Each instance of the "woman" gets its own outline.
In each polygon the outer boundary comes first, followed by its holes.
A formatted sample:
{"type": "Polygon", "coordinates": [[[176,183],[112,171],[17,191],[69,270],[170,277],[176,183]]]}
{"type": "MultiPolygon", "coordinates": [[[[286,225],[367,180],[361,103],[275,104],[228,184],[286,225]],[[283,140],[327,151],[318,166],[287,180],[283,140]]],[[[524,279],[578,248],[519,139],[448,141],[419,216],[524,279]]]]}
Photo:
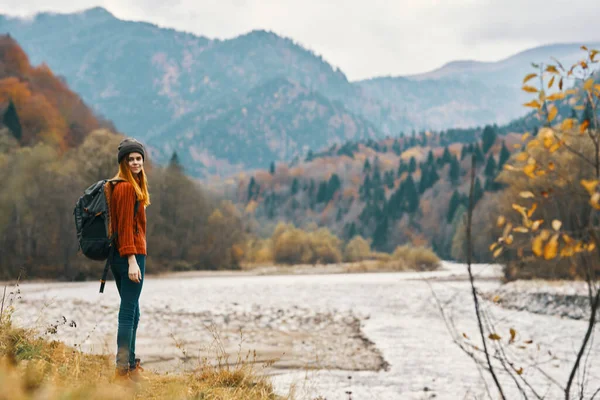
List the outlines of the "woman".
{"type": "Polygon", "coordinates": [[[122,141],[118,148],[118,158],[119,170],[114,179],[110,203],[110,231],[117,234],[115,251],[111,264],[111,268],[121,300],[118,318],[116,368],[116,377],[126,380],[131,379],[135,381],[143,379],[140,373],[142,370],[135,356],[135,346],[137,329],[140,315],[139,301],[144,279],[146,255],[146,216],[145,209],[150,203],[146,177],[144,170],[145,150],[144,146],[135,139],[127,138],[122,141]]]}

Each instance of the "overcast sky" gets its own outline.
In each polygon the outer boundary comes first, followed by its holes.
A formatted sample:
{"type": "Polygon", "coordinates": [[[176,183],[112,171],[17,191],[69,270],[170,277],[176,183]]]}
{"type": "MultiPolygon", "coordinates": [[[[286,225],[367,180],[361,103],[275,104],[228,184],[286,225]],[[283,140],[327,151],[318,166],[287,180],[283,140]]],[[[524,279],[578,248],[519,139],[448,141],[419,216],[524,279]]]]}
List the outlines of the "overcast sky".
{"type": "Polygon", "coordinates": [[[405,75],[432,70],[450,61],[461,59],[474,59],[484,61],[499,60],[522,50],[539,45],[560,42],[588,42],[600,40],[600,7],[597,0],[369,0],[141,0],[125,2],[118,0],[50,0],[0,0],[0,13],[11,15],[28,16],[41,11],[72,12],[100,5],[121,19],[144,21],[213,38],[230,38],[254,29],[265,29],[290,38],[321,55],[329,62],[343,70],[350,80],[386,75],[405,75]]]}

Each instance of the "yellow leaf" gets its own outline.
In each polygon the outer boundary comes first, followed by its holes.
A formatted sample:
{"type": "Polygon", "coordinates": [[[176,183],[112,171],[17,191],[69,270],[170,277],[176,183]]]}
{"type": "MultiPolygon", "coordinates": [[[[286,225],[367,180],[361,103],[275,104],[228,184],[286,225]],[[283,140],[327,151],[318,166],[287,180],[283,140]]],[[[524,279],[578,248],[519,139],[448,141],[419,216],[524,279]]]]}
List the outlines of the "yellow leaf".
{"type": "Polygon", "coordinates": [[[543,144],[546,149],[549,149],[554,143],[554,139],[551,137],[547,137],[543,138],[543,144]]]}
{"type": "Polygon", "coordinates": [[[575,89],[569,89],[564,92],[566,96],[567,95],[573,95],[577,93],[577,90],[575,89]]]}
{"type": "Polygon", "coordinates": [[[506,238],[505,242],[507,245],[511,245],[513,243],[514,239],[513,235],[508,235],[506,238]]]}
{"type": "Polygon", "coordinates": [[[580,61],[580,63],[579,63],[583,69],[587,69],[588,68],[588,64],[584,61],[580,61]]]}
{"type": "Polygon", "coordinates": [[[564,120],[561,126],[561,129],[564,130],[569,130],[573,128],[574,121],[572,118],[568,118],[564,120]]]}
{"type": "Polygon", "coordinates": [[[523,369],[522,367],[517,370],[516,371],[516,372],[518,375],[522,375],[523,373],[523,369]]]}
{"type": "Polygon", "coordinates": [[[513,229],[513,232],[524,233],[525,233],[529,232],[528,228],[524,227],[520,227],[522,226],[518,227],[517,227],[513,229]]]}
{"type": "Polygon", "coordinates": [[[536,176],[542,176],[546,174],[546,171],[539,169],[540,170],[536,170],[535,173],[536,176]]]}
{"type": "Polygon", "coordinates": [[[588,180],[582,179],[580,182],[583,187],[584,185],[584,187],[589,194],[592,195],[596,190],[598,183],[598,181],[596,180],[588,180]]]}
{"type": "Polygon", "coordinates": [[[505,225],[503,232],[503,236],[505,239],[507,235],[511,232],[512,228],[512,224],[510,223],[509,223],[505,225]]]}
{"type": "Polygon", "coordinates": [[[552,107],[549,112],[548,115],[548,122],[550,122],[554,120],[558,112],[558,111],[557,107],[552,107]]]}
{"type": "Polygon", "coordinates": [[[539,257],[543,254],[543,240],[540,234],[539,236],[535,237],[532,242],[532,250],[535,255],[539,257]]]}
{"type": "Polygon", "coordinates": [[[492,299],[494,303],[499,303],[501,299],[499,295],[495,295],[497,296],[493,296],[495,297],[492,299]]]}
{"type": "Polygon", "coordinates": [[[553,76],[549,82],[548,85],[549,90],[552,86],[554,82],[555,78],[555,76],[553,76]]]}
{"type": "Polygon", "coordinates": [[[557,256],[558,248],[558,235],[554,235],[548,242],[544,248],[544,259],[549,260],[553,259],[557,256]]]}
{"type": "Polygon", "coordinates": [[[509,341],[510,343],[514,342],[516,335],[516,330],[514,328],[510,328],[509,330],[510,334],[510,341],[509,341]]]}
{"type": "Polygon", "coordinates": [[[533,222],[531,229],[532,232],[537,230],[544,221],[543,219],[541,220],[537,220],[533,222]]]}
{"type": "Polygon", "coordinates": [[[583,134],[587,129],[590,123],[590,121],[589,120],[585,120],[580,126],[580,133],[583,134]]]}
{"type": "Polygon", "coordinates": [[[590,203],[595,209],[600,209],[600,193],[596,192],[591,196],[590,203]]]}
{"type": "Polygon", "coordinates": [[[500,247],[494,251],[493,256],[495,258],[496,258],[502,253],[503,249],[504,248],[500,247]]]}
{"type": "Polygon", "coordinates": [[[580,48],[585,51],[588,51],[588,48],[584,45],[583,44],[580,48]]]}
{"type": "Polygon", "coordinates": [[[489,247],[489,250],[492,251],[500,244],[496,242],[492,243],[489,247]]]}
{"type": "Polygon", "coordinates": [[[596,247],[595,243],[592,242],[587,245],[587,248],[588,252],[592,252],[596,247]]]}
{"type": "Polygon", "coordinates": [[[560,254],[561,257],[570,257],[574,255],[575,253],[574,249],[572,245],[569,245],[565,246],[561,249],[560,254]]]}
{"type": "Polygon", "coordinates": [[[560,80],[559,81],[559,85],[558,83],[559,90],[561,90],[562,92],[563,86],[563,80],[562,76],[560,80]]]}
{"type": "Polygon", "coordinates": [[[529,191],[522,191],[524,192],[520,192],[519,195],[524,198],[532,198],[536,196],[531,192],[529,191]]]}
{"type": "Polygon", "coordinates": [[[594,79],[592,78],[588,78],[590,79],[586,80],[583,86],[583,88],[584,90],[588,91],[593,88],[594,83],[594,79]]]}
{"type": "Polygon", "coordinates": [[[524,84],[530,80],[538,76],[536,73],[531,73],[527,75],[526,75],[523,81],[523,85],[524,84]]]}
{"type": "Polygon", "coordinates": [[[562,222],[556,219],[552,221],[552,226],[555,231],[559,231],[562,225],[562,222]]]}
{"type": "Polygon", "coordinates": [[[531,208],[531,209],[527,211],[527,216],[530,217],[531,217],[537,208],[537,203],[534,203],[531,208]]]}
{"type": "Polygon", "coordinates": [[[572,243],[573,239],[567,234],[563,233],[562,235],[563,241],[567,244],[568,244],[572,243]]]}
{"type": "Polygon", "coordinates": [[[521,138],[521,141],[525,141],[528,137],[529,139],[530,134],[531,133],[527,132],[523,134],[521,138]]]}
{"type": "Polygon", "coordinates": [[[540,91],[536,88],[531,86],[525,85],[522,88],[523,91],[531,93],[537,93],[540,91]]]}
{"type": "Polygon", "coordinates": [[[501,340],[501,338],[498,334],[494,333],[492,333],[487,337],[491,340],[496,341],[501,340]]]}
{"type": "Polygon", "coordinates": [[[538,147],[540,145],[540,141],[537,139],[533,139],[527,143],[527,149],[534,148],[534,147],[538,147]]]}
{"type": "Polygon", "coordinates": [[[521,170],[509,164],[504,164],[503,169],[510,171],[514,171],[521,170]]]}
{"type": "MultiPolygon", "coordinates": [[[[550,161],[548,164],[548,168],[550,171],[554,171],[555,170],[555,166],[554,162],[550,161]]],[[[555,145],[559,145],[558,143],[555,145]]]]}
{"type": "Polygon", "coordinates": [[[529,158],[529,154],[526,152],[519,152],[515,157],[516,161],[525,161],[529,158]]]}
{"type": "Polygon", "coordinates": [[[505,223],[506,222],[506,218],[504,216],[500,215],[497,219],[497,225],[498,227],[502,227],[505,223]]]}
{"type": "Polygon", "coordinates": [[[546,68],[546,72],[555,73],[555,74],[559,74],[559,72],[554,65],[548,65],[546,68]]]}
{"type": "Polygon", "coordinates": [[[462,334],[465,339],[469,339],[468,335],[465,333],[462,334]]]}
{"type": "Polygon", "coordinates": [[[535,178],[535,174],[534,173],[536,166],[535,164],[529,164],[523,168],[523,172],[528,176],[531,178],[535,178]]]}
{"type": "Polygon", "coordinates": [[[523,104],[523,106],[528,107],[537,108],[535,109],[540,109],[541,107],[540,103],[537,100],[533,100],[533,101],[523,104]]]}
{"type": "Polygon", "coordinates": [[[547,97],[548,102],[549,101],[552,101],[561,100],[565,98],[565,93],[561,92],[557,92],[547,97]]]}

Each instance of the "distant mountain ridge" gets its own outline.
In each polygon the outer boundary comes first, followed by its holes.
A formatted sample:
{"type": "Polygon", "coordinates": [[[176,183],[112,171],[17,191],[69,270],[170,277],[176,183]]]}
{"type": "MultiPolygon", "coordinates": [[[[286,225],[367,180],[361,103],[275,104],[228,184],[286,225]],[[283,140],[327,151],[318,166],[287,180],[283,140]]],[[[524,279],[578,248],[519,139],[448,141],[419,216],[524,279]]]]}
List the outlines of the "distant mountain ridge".
{"type": "MultiPolygon", "coordinates": [[[[120,20],[103,8],[98,7],[72,14],[41,13],[28,20],[0,16],[0,33],[6,32],[16,39],[28,54],[33,64],[46,63],[70,85],[97,112],[112,120],[120,131],[147,141],[156,160],[166,162],[175,150],[186,167],[195,176],[225,173],[240,169],[264,168],[272,161],[285,161],[302,155],[310,148],[364,138],[381,138],[415,130],[479,126],[489,123],[504,123],[524,114],[517,84],[503,84],[519,69],[502,69],[498,79],[490,77],[491,71],[476,79],[464,79],[459,72],[468,68],[462,62],[454,65],[458,75],[445,72],[442,78],[424,77],[377,78],[350,83],[344,73],[292,40],[266,31],[255,31],[227,40],[211,39],[146,23],[120,20]],[[273,96],[283,96],[277,102],[270,101],[273,96]]],[[[529,67],[529,60],[522,67],[526,73],[529,67]]],[[[467,62],[476,69],[481,63],[467,62]]]]}

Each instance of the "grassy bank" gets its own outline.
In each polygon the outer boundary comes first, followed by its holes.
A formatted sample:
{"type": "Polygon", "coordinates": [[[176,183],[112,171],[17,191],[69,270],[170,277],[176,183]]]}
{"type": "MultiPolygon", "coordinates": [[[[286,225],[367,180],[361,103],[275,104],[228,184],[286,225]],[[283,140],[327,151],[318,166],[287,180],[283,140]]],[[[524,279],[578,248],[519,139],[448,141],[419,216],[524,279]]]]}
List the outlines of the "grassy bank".
{"type": "Polygon", "coordinates": [[[106,355],[102,356],[85,354],[60,342],[38,337],[31,331],[14,326],[6,315],[0,322],[0,400],[42,399],[220,399],[224,400],[235,399],[261,400],[284,399],[276,395],[271,384],[254,370],[251,362],[240,360],[232,366],[225,363],[211,364],[207,362],[188,374],[166,375],[144,372],[148,379],[144,384],[130,385],[117,384],[114,380],[114,357],[106,355]]]}

